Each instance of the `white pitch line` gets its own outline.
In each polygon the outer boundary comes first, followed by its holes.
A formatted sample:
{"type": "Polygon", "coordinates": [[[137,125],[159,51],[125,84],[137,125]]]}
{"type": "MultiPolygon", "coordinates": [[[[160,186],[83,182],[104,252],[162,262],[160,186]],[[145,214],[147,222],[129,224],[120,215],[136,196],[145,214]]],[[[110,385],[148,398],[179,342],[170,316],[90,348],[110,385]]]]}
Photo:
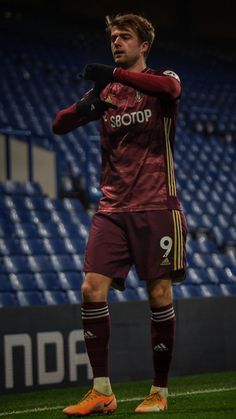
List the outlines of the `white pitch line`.
{"type": "MultiPolygon", "coordinates": [[[[234,387],[226,387],[209,389],[192,391],[179,393],[170,393],[169,396],[170,397],[189,396],[199,394],[207,394],[211,393],[220,392],[232,391],[236,390],[236,386],[234,387]]],[[[2,417],[8,415],[13,415],[24,414],[42,412],[46,411],[59,410],[64,408],[66,406],[55,406],[49,407],[45,406],[45,407],[21,410],[17,411],[13,411],[3,412],[0,413],[0,417],[2,417]]],[[[122,399],[116,401],[119,403],[123,403],[133,401],[138,401],[143,399],[144,397],[139,396],[141,397],[137,397],[126,399],[122,399]]]]}
{"type": "MultiPolygon", "coordinates": [[[[236,390],[236,385],[235,387],[223,388],[218,388],[202,390],[197,390],[188,392],[178,393],[171,393],[167,396],[169,397],[188,396],[199,394],[212,393],[226,391],[232,391],[236,390]]],[[[135,397],[137,398],[123,399],[122,399],[117,402],[122,402],[137,401],[142,399],[145,397],[135,397]]]]}

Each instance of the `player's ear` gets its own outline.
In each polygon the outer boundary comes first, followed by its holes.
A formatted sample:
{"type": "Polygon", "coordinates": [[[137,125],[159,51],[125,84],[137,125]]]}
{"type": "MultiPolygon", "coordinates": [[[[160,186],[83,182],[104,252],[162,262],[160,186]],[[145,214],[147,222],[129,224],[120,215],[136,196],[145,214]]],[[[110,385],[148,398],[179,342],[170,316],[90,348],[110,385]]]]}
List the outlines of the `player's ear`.
{"type": "Polygon", "coordinates": [[[149,48],[149,42],[147,41],[145,41],[141,43],[141,52],[145,55],[147,52],[149,48]]]}

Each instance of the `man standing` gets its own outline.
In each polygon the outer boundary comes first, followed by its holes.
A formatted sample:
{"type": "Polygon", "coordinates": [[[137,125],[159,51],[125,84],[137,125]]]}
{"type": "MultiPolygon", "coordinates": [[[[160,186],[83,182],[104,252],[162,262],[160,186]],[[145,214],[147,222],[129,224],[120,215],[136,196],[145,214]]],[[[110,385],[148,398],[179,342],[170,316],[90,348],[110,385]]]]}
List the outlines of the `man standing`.
{"type": "Polygon", "coordinates": [[[112,52],[116,67],[99,64],[89,64],[84,68],[83,79],[94,81],[95,87],[84,98],[71,106],[58,112],[53,123],[53,131],[58,134],[64,134],[92,120],[100,119],[102,162],[101,185],[102,195],[97,212],[94,216],[86,249],[84,265],[85,277],[82,287],[83,300],[82,313],[85,341],[94,377],[93,387],[80,402],[64,409],[64,414],[83,416],[98,412],[108,413],[116,410],[117,404],[111,386],[109,375],[109,353],[110,319],[107,298],[110,286],[122,290],[125,286],[125,279],[133,263],[140,278],[146,280],[151,313],[151,340],[153,357],[154,375],[150,393],[136,409],[136,413],[160,412],[167,409],[168,385],[168,376],[173,350],[175,330],[175,315],[173,305],[172,283],[183,280],[185,276],[186,258],[185,252],[186,232],[186,224],[177,195],[173,156],[176,121],[181,87],[179,77],[170,69],[153,70],[146,66],[146,59],[155,36],[153,25],[144,17],[133,14],[124,14],[107,19],[107,30],[110,36],[112,52]]]}

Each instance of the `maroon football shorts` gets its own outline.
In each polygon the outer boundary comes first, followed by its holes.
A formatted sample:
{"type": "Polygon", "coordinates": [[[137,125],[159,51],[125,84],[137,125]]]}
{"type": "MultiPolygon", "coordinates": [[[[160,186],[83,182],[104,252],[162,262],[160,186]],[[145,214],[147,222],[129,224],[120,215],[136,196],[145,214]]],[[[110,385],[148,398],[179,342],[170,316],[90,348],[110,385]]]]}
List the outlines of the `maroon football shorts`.
{"type": "Polygon", "coordinates": [[[120,289],[124,289],[124,285],[125,279],[132,265],[134,265],[140,279],[148,280],[166,278],[170,278],[175,282],[181,281],[185,278],[186,260],[186,248],[185,250],[187,230],[185,218],[182,212],[178,210],[157,210],[157,211],[113,213],[105,213],[99,212],[94,215],[86,248],[84,262],[84,272],[89,272],[98,273],[113,278],[112,287],[120,289]]]}

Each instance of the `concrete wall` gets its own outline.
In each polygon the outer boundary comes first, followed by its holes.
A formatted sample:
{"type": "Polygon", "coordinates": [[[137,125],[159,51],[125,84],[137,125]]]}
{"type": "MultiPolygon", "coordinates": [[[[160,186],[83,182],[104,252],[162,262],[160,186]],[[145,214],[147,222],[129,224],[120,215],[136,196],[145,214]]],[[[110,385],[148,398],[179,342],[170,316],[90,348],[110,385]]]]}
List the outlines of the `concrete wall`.
{"type": "Polygon", "coordinates": [[[38,146],[33,146],[33,179],[41,185],[43,190],[46,195],[52,198],[57,198],[57,192],[56,169],[56,157],[54,152],[50,151],[38,146]]]}
{"type": "Polygon", "coordinates": [[[53,151],[33,145],[31,151],[30,144],[26,141],[21,141],[20,139],[0,134],[0,181],[5,181],[8,179],[15,181],[23,181],[32,180],[40,184],[44,193],[51,198],[57,198],[57,180],[56,155],[53,151]],[[7,152],[7,144],[10,146],[8,148],[9,152],[9,156],[7,152]],[[32,167],[32,173],[30,173],[30,167],[32,167]],[[32,179],[29,178],[32,174],[32,179]]]}
{"type": "Polygon", "coordinates": [[[24,182],[28,180],[29,178],[28,152],[28,144],[25,142],[19,141],[19,140],[15,138],[11,138],[10,143],[10,149],[11,171],[11,180],[24,182]]]}
{"type": "Polygon", "coordinates": [[[6,157],[6,151],[5,136],[2,134],[0,134],[0,181],[5,181],[6,179],[6,160],[5,155],[6,157]]]}

